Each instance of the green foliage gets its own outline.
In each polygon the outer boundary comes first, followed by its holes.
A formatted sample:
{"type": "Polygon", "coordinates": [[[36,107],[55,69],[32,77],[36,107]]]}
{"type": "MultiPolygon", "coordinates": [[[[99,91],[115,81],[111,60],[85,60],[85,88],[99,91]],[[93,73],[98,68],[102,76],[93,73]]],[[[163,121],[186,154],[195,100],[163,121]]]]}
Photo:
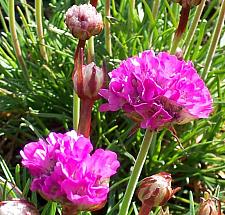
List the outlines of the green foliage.
{"type": "MultiPolygon", "coordinates": [[[[63,131],[72,129],[72,98],[73,94],[71,77],[73,70],[73,57],[77,42],[67,30],[64,21],[64,14],[73,1],[65,0],[53,0],[45,4],[43,18],[44,38],[48,61],[44,60],[43,56],[40,51],[40,42],[38,38],[34,4],[30,3],[25,0],[16,1],[16,30],[26,70],[22,67],[15,52],[12,35],[10,33],[7,16],[9,16],[9,0],[0,0],[1,10],[0,17],[2,29],[0,40],[0,140],[1,147],[0,151],[4,154],[9,166],[1,159],[0,163],[5,180],[0,178],[2,199],[6,199],[8,194],[17,196],[22,195],[35,204],[40,210],[41,214],[57,214],[60,209],[55,203],[47,203],[44,207],[40,196],[29,192],[30,179],[28,174],[18,166],[19,156],[15,160],[13,156],[26,142],[48,134],[50,130],[63,131]],[[11,183],[17,183],[17,192],[12,189],[11,183]]],[[[205,81],[214,99],[214,112],[210,118],[193,122],[183,126],[176,126],[177,138],[167,129],[157,133],[152,148],[153,154],[149,154],[140,179],[163,170],[172,173],[174,185],[182,188],[169,203],[171,214],[194,214],[197,208],[196,204],[206,189],[213,194],[218,184],[223,191],[225,187],[225,147],[224,143],[225,133],[225,59],[224,55],[225,41],[225,28],[223,28],[219,42],[207,77],[205,81]]],[[[112,50],[111,58],[105,47],[105,37],[104,32],[95,38],[95,52],[96,64],[101,65],[105,60],[109,71],[117,66],[121,60],[139,53],[144,50],[152,48],[157,52],[170,50],[174,33],[179,21],[180,6],[168,0],[161,0],[157,12],[153,14],[154,1],[139,0],[135,2],[124,0],[119,1],[111,0],[111,17],[106,17],[111,24],[112,50]]],[[[98,108],[102,101],[98,101],[94,106],[91,138],[93,143],[97,147],[108,148],[118,153],[121,164],[120,172],[110,180],[112,185],[108,202],[102,214],[116,215],[129,178],[128,177],[140,147],[144,131],[140,130],[134,133],[135,128],[132,122],[121,113],[99,113],[98,108]]],[[[199,23],[191,40],[187,37],[192,21],[195,16],[196,8],[192,8],[187,30],[179,46],[184,52],[184,60],[192,60],[199,73],[203,73],[208,51],[212,41],[212,36],[220,10],[222,1],[212,0],[205,7],[199,23]]],[[[134,197],[134,201],[130,210],[130,214],[136,214],[141,203],[134,197]]],[[[105,1],[99,1],[98,10],[104,14],[104,7],[105,1]]],[[[224,200],[224,191],[220,193],[219,198],[224,200]]],[[[159,209],[151,214],[158,214],[159,209]]]]}

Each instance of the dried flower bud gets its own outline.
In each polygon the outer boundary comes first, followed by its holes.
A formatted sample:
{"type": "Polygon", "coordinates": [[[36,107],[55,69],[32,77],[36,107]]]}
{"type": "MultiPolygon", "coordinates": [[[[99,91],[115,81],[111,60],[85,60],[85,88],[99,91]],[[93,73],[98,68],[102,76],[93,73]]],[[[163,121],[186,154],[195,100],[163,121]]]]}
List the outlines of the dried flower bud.
{"type": "Polygon", "coordinates": [[[34,205],[29,202],[25,200],[17,199],[12,199],[14,200],[5,201],[1,201],[0,204],[0,214],[3,215],[39,215],[39,213],[37,209],[36,209],[34,205]]]}
{"type": "Polygon", "coordinates": [[[66,22],[67,26],[71,31],[74,37],[76,37],[80,39],[81,40],[86,40],[90,38],[90,37],[98,34],[102,31],[103,27],[103,23],[101,14],[97,12],[95,7],[94,7],[90,4],[84,4],[79,6],[75,5],[74,4],[71,8],[70,7],[66,13],[66,22]]]}
{"type": "Polygon", "coordinates": [[[217,200],[215,199],[209,198],[209,195],[205,195],[205,199],[203,198],[201,198],[201,202],[199,208],[198,215],[220,215],[221,213],[220,203],[218,200],[218,208],[216,204],[217,200]]]}
{"type": "Polygon", "coordinates": [[[82,84],[79,84],[78,81],[78,72],[75,72],[74,79],[73,77],[75,91],[76,91],[79,97],[82,98],[92,99],[94,100],[98,98],[98,93],[102,86],[103,86],[104,80],[104,74],[103,70],[95,65],[93,62],[89,64],[82,67],[82,84]]]}
{"type": "Polygon", "coordinates": [[[199,5],[201,2],[201,0],[173,0],[173,1],[178,3],[183,7],[190,7],[199,5]]]}
{"type": "Polygon", "coordinates": [[[141,209],[139,213],[140,215],[149,214],[145,212],[152,210],[151,209],[152,207],[161,206],[165,204],[180,188],[177,188],[173,190],[171,187],[171,183],[172,179],[170,174],[165,172],[161,172],[161,173],[156,174],[146,178],[142,180],[138,189],[137,194],[138,192],[138,197],[142,203],[142,205],[141,209]]]}

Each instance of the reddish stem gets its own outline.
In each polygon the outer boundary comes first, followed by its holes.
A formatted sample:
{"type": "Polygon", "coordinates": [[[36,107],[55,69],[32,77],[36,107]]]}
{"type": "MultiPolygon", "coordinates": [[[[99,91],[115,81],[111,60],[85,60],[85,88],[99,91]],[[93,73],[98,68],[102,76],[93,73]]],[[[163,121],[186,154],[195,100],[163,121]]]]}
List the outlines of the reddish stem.
{"type": "Polygon", "coordinates": [[[68,205],[62,205],[62,215],[78,215],[79,212],[76,207],[68,205]]]}
{"type": "Polygon", "coordinates": [[[79,40],[77,47],[75,51],[74,58],[74,70],[72,76],[72,80],[77,69],[77,65],[79,64],[78,59],[80,50],[83,49],[84,51],[86,40],[79,40]]]}
{"type": "Polygon", "coordinates": [[[178,27],[175,34],[176,37],[180,37],[184,32],[185,31],[188,20],[190,10],[190,6],[186,6],[188,7],[182,7],[181,12],[179,23],[178,27]]]}
{"type": "Polygon", "coordinates": [[[94,102],[94,100],[88,99],[81,99],[80,117],[79,122],[78,129],[78,133],[83,135],[87,138],[89,138],[90,134],[91,118],[92,109],[94,102]]]}
{"type": "Polygon", "coordinates": [[[99,0],[91,0],[90,3],[92,6],[96,8],[98,1],[99,0]]]}
{"type": "Polygon", "coordinates": [[[149,215],[150,212],[152,208],[152,205],[147,204],[143,203],[140,209],[139,214],[140,215],[149,215]]]}

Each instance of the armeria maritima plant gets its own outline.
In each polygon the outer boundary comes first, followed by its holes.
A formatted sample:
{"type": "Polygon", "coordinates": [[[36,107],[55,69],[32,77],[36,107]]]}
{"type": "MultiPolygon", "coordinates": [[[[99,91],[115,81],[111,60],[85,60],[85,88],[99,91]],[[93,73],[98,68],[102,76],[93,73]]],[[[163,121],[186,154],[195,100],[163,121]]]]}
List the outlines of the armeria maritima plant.
{"type": "Polygon", "coordinates": [[[42,196],[48,200],[57,201],[63,205],[64,214],[68,213],[72,215],[72,210],[75,215],[77,211],[88,210],[97,210],[103,207],[106,202],[109,189],[109,182],[110,176],[114,175],[120,165],[116,153],[108,150],[98,149],[92,154],[90,154],[93,149],[93,147],[89,139],[77,134],[74,130],[73,130],[64,134],[60,133],[50,133],[46,139],[41,139],[36,142],[32,142],[26,145],[21,153],[22,159],[22,163],[29,171],[33,178],[31,185],[31,191],[38,191],[42,196]]]}
{"type": "Polygon", "coordinates": [[[201,79],[191,61],[186,62],[182,60],[178,60],[176,56],[171,55],[165,52],[162,52],[157,55],[152,51],[145,51],[138,56],[130,58],[122,62],[120,66],[114,70],[109,74],[110,78],[109,89],[101,89],[100,93],[108,102],[107,104],[103,104],[100,108],[101,111],[116,111],[120,109],[124,110],[128,117],[139,123],[141,128],[148,128],[152,130],[158,130],[164,127],[174,124],[183,124],[199,118],[207,118],[212,111],[212,99],[210,94],[202,79],[201,79]]]}
{"type": "Polygon", "coordinates": [[[157,56],[153,51],[149,50],[134,57],[129,58],[121,63],[119,67],[115,69],[109,74],[110,80],[108,89],[101,89],[99,94],[109,102],[100,106],[100,111],[117,111],[121,109],[142,128],[147,129],[130,178],[122,203],[120,210],[119,215],[123,215],[128,213],[129,208],[135,188],[150,147],[153,138],[154,132],[159,130],[165,127],[169,127],[174,124],[183,124],[199,118],[207,118],[212,111],[212,99],[210,93],[191,62],[187,62],[177,59],[177,57],[166,52],[160,52],[157,56]]]}

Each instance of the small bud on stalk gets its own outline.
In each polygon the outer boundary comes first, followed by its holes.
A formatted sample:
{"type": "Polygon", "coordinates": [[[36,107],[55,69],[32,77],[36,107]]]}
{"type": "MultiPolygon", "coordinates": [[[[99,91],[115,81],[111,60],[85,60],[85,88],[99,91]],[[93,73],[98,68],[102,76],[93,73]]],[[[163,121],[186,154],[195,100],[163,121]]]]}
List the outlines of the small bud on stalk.
{"type": "Polygon", "coordinates": [[[161,173],[156,174],[146,178],[142,180],[138,189],[137,194],[138,192],[138,197],[142,203],[141,210],[140,208],[139,215],[148,215],[153,207],[161,206],[165,204],[180,188],[177,188],[173,190],[171,187],[171,183],[172,179],[170,174],[165,172],[161,172],[161,173]]]}
{"type": "Polygon", "coordinates": [[[84,4],[79,6],[75,5],[74,4],[71,8],[70,7],[66,13],[66,23],[67,27],[72,31],[73,36],[78,38],[81,40],[87,40],[92,36],[99,34],[102,31],[103,27],[103,22],[101,14],[97,12],[95,7],[94,7],[90,4],[84,4]]]}
{"type": "Polygon", "coordinates": [[[83,99],[91,99],[95,100],[99,97],[98,94],[99,91],[103,85],[104,81],[104,75],[103,70],[95,65],[96,64],[92,62],[92,63],[83,66],[82,69],[82,78],[83,82],[82,84],[78,84],[78,76],[77,72],[75,72],[73,80],[74,84],[74,88],[79,97],[83,99]]]}
{"type": "Polygon", "coordinates": [[[0,204],[0,214],[3,215],[39,215],[39,213],[37,209],[36,209],[34,205],[29,202],[25,200],[19,199],[14,199],[6,201],[1,201],[0,204]]]}

